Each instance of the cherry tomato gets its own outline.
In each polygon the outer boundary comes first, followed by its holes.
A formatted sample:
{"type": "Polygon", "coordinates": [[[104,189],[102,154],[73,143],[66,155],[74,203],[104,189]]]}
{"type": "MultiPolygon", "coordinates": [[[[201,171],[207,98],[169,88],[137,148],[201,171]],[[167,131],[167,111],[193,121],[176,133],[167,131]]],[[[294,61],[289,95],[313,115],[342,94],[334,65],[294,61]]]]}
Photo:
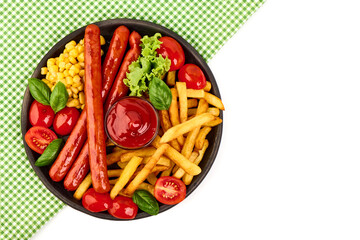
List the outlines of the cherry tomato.
{"type": "Polygon", "coordinates": [[[56,113],[53,125],[55,132],[59,134],[60,135],[66,135],[70,134],[75,125],[78,120],[80,114],[78,110],[76,108],[72,107],[65,107],[65,108],[56,113]]]}
{"type": "Polygon", "coordinates": [[[206,85],[206,79],[204,74],[200,68],[197,65],[193,64],[185,64],[185,65],[181,67],[178,73],[178,77],[179,81],[187,83],[186,84],[187,88],[196,89],[203,89],[206,85]]]}
{"type": "Polygon", "coordinates": [[[185,57],[184,52],[180,44],[174,39],[170,37],[162,37],[158,40],[162,42],[159,49],[157,49],[157,53],[162,55],[164,58],[167,57],[171,60],[171,64],[169,72],[170,71],[172,71],[180,69],[180,67],[184,65],[185,61],[185,57]]]}
{"type": "Polygon", "coordinates": [[[158,179],[155,184],[154,195],[157,200],[163,204],[172,205],[176,204],[180,202],[185,199],[186,193],[186,186],[181,180],[174,177],[168,176],[164,176],[159,178],[158,179]]]}
{"type": "Polygon", "coordinates": [[[55,114],[51,107],[49,106],[44,105],[35,100],[32,102],[29,113],[29,120],[31,125],[34,126],[40,126],[48,128],[52,125],[55,114]]]}
{"type": "Polygon", "coordinates": [[[109,193],[99,193],[94,190],[94,188],[89,188],[84,194],[82,198],[82,205],[88,210],[92,212],[100,212],[108,210],[111,205],[112,200],[110,197],[109,193]]]}
{"type": "Polygon", "coordinates": [[[25,135],[25,140],[28,146],[34,151],[40,154],[42,154],[51,141],[55,139],[57,139],[57,135],[51,130],[47,128],[39,126],[35,126],[31,128],[30,128],[25,135]]]}
{"type": "Polygon", "coordinates": [[[116,196],[112,202],[112,204],[108,210],[109,213],[113,216],[117,218],[124,219],[134,219],[137,214],[138,210],[138,206],[134,203],[132,199],[127,197],[121,196],[116,196]]]}

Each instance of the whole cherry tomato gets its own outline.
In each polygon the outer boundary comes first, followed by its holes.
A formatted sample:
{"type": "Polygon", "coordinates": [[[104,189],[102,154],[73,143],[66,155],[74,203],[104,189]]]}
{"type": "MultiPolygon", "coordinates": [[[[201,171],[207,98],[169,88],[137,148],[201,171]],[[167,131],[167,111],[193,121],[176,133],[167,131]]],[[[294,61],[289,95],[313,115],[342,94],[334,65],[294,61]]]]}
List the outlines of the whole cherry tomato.
{"type": "Polygon", "coordinates": [[[76,108],[72,107],[65,107],[65,108],[56,113],[53,125],[55,132],[59,134],[60,135],[66,135],[70,134],[75,125],[78,120],[80,114],[79,112],[76,108]]]}
{"type": "Polygon", "coordinates": [[[186,186],[181,180],[174,177],[168,176],[164,176],[159,178],[158,179],[155,184],[154,193],[155,198],[160,202],[164,204],[171,205],[177,204],[178,203],[185,199],[186,193],[186,186]]]}
{"type": "Polygon", "coordinates": [[[94,188],[89,188],[84,194],[82,198],[82,205],[88,210],[92,212],[100,212],[108,210],[111,205],[112,200],[110,197],[109,193],[99,193],[94,190],[94,188]]]}
{"type": "Polygon", "coordinates": [[[185,61],[185,55],[183,50],[180,44],[174,39],[170,37],[162,37],[158,40],[162,42],[159,49],[157,49],[157,53],[162,55],[164,58],[168,57],[171,61],[170,71],[172,71],[180,69],[180,67],[184,65],[185,61]]]}
{"type": "Polygon", "coordinates": [[[138,210],[138,206],[134,203],[132,199],[127,197],[122,196],[118,196],[113,199],[112,204],[108,210],[109,213],[113,216],[117,218],[124,219],[134,219],[137,214],[138,210]]]}
{"type": "Polygon", "coordinates": [[[42,154],[48,145],[55,139],[57,139],[57,135],[51,130],[45,127],[39,126],[33,126],[35,127],[30,128],[25,135],[25,140],[28,146],[34,151],[40,154],[42,154]]]}
{"type": "Polygon", "coordinates": [[[187,88],[196,89],[203,89],[206,85],[206,79],[204,74],[200,68],[197,65],[193,64],[185,64],[185,65],[181,67],[178,73],[178,77],[179,81],[187,83],[186,84],[187,88]]]}
{"type": "Polygon", "coordinates": [[[52,125],[55,114],[51,107],[46,105],[44,105],[35,100],[34,100],[30,107],[29,114],[29,120],[31,125],[34,126],[40,126],[48,128],[52,125]]]}

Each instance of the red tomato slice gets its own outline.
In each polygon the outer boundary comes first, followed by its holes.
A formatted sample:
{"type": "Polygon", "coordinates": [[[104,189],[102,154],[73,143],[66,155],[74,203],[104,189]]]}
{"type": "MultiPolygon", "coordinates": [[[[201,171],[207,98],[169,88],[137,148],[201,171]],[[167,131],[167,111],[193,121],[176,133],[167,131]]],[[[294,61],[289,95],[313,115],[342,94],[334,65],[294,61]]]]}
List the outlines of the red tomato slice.
{"type": "Polygon", "coordinates": [[[174,39],[170,37],[162,37],[158,40],[162,42],[159,49],[157,49],[157,53],[162,55],[164,58],[168,57],[171,61],[170,71],[172,71],[180,69],[180,67],[184,65],[185,61],[185,55],[183,50],[180,44],[174,39]]]}
{"type": "Polygon", "coordinates": [[[32,126],[42,126],[47,128],[51,126],[54,118],[55,114],[51,107],[49,106],[44,105],[35,100],[32,102],[29,113],[29,120],[32,126]]]}
{"type": "Polygon", "coordinates": [[[111,205],[112,200],[110,197],[109,193],[99,193],[94,190],[94,188],[89,188],[84,194],[82,198],[82,205],[88,210],[92,212],[99,212],[106,211],[111,205]]]}
{"type": "Polygon", "coordinates": [[[76,124],[79,118],[80,113],[79,112],[76,108],[72,107],[65,107],[65,108],[56,113],[53,125],[55,132],[60,135],[69,135],[76,124]]]}
{"type": "Polygon", "coordinates": [[[117,218],[124,219],[134,219],[137,214],[138,210],[138,206],[134,203],[132,199],[127,197],[121,196],[116,196],[112,202],[112,204],[108,210],[109,213],[113,216],[117,218]]]}
{"type": "Polygon", "coordinates": [[[157,200],[163,204],[172,205],[176,204],[180,202],[185,199],[186,193],[186,186],[181,180],[174,177],[169,176],[159,177],[155,184],[154,195],[157,200]]]}
{"type": "Polygon", "coordinates": [[[57,139],[57,135],[51,130],[47,128],[39,126],[35,126],[31,128],[30,128],[25,135],[25,140],[28,146],[34,151],[40,154],[42,154],[48,145],[55,139],[57,139]]]}
{"type": "Polygon", "coordinates": [[[197,65],[193,64],[185,64],[185,65],[181,67],[178,73],[178,77],[179,81],[187,83],[186,84],[187,88],[196,89],[203,89],[206,85],[206,79],[204,74],[200,68],[197,65]]]}

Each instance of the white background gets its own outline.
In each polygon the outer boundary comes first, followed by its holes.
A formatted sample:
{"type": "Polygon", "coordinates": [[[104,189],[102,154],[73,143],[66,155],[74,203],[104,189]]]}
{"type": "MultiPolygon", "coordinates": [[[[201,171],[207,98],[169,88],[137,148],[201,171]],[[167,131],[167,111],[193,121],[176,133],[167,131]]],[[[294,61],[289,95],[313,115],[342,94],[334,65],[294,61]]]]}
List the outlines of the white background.
{"type": "Polygon", "coordinates": [[[201,185],[181,204],[157,216],[135,221],[115,222],[94,218],[67,207],[42,228],[33,238],[37,240],[90,239],[205,239],[291,239],[360,239],[360,111],[360,1],[304,0],[268,0],[209,63],[217,80],[226,108],[224,115],[224,130],[220,151],[211,171],[201,185]]]}

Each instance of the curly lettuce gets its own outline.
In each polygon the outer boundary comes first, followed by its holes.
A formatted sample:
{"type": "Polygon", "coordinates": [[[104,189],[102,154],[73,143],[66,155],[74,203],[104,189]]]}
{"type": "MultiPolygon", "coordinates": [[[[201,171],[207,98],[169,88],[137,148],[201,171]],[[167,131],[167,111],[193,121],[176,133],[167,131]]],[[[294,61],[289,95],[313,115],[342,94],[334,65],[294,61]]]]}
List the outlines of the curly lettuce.
{"type": "Polygon", "coordinates": [[[130,96],[141,96],[145,93],[149,91],[150,82],[155,78],[161,78],[170,68],[171,62],[166,56],[165,60],[161,55],[158,55],[156,51],[160,46],[162,42],[158,40],[161,36],[160,32],[150,37],[145,35],[141,40],[141,54],[137,60],[133,62],[129,65],[129,70],[124,81],[125,85],[129,87],[130,91],[130,96]]]}

